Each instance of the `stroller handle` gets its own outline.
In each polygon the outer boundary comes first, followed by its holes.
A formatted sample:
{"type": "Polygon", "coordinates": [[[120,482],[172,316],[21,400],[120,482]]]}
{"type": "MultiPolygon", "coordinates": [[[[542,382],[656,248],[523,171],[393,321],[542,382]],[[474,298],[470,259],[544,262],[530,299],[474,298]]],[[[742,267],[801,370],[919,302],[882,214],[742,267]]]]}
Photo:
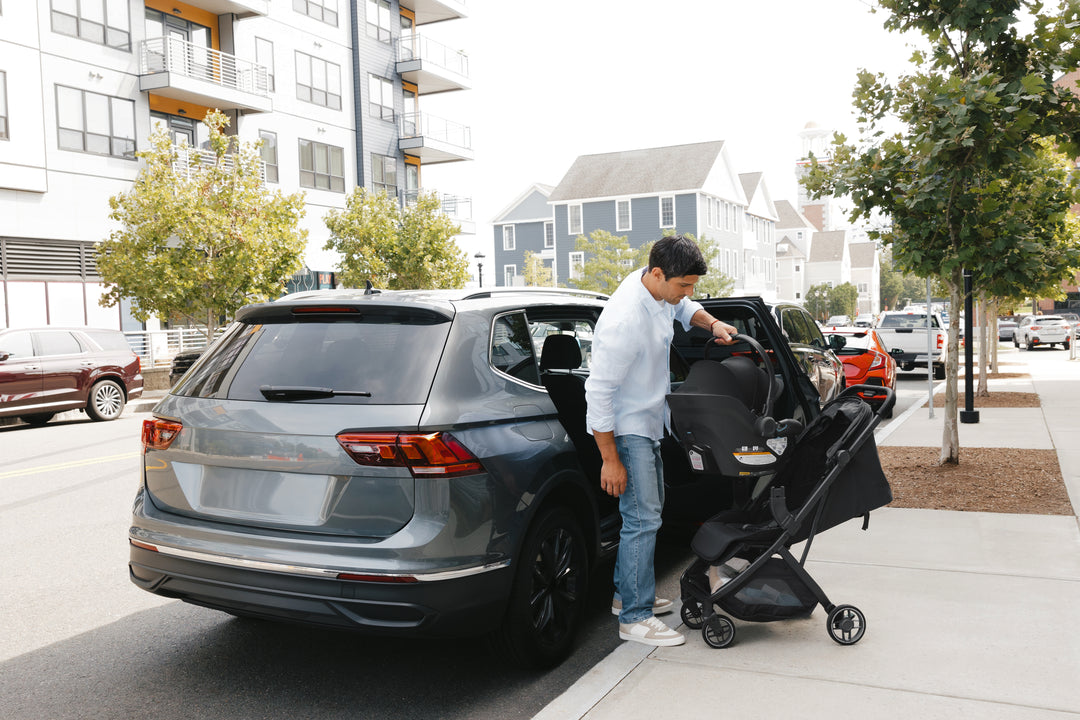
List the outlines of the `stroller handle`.
{"type": "MultiPolygon", "coordinates": [[[[762,419],[767,419],[771,421],[776,383],[775,375],[772,370],[767,356],[763,348],[756,339],[748,335],[738,333],[731,336],[734,342],[743,342],[749,345],[760,357],[764,366],[768,382],[766,395],[761,413],[762,419]]],[[[716,338],[712,338],[705,346],[704,358],[708,359],[710,347],[718,343],[716,338]]],[[[770,433],[766,428],[761,428],[763,434],[771,435],[775,431],[775,426],[770,433]]]]}

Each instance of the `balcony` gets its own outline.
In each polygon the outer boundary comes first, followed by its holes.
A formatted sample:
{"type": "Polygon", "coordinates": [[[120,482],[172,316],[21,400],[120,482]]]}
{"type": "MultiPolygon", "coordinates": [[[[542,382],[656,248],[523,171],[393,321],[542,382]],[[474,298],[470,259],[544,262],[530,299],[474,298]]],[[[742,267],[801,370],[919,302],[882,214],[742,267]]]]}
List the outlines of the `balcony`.
{"type": "Polygon", "coordinates": [[[431,39],[417,35],[405,35],[397,41],[397,58],[396,71],[405,80],[417,86],[417,92],[421,95],[468,89],[469,67],[468,56],[431,39]]]}
{"type": "Polygon", "coordinates": [[[239,110],[251,112],[271,112],[272,106],[268,83],[268,73],[265,67],[237,57],[175,38],[158,37],[140,42],[139,73],[139,90],[151,91],[158,95],[222,110],[239,110]]]}
{"type": "Polygon", "coordinates": [[[422,164],[434,164],[475,159],[471,144],[471,129],[467,126],[424,113],[406,113],[401,116],[399,124],[399,147],[405,154],[419,158],[422,164]]]}
{"type": "Polygon", "coordinates": [[[400,6],[415,13],[415,22],[417,26],[467,17],[466,9],[464,0],[400,0],[400,6]]]}
{"type": "MultiPolygon", "coordinates": [[[[172,165],[173,170],[177,176],[187,179],[191,179],[193,167],[199,165],[213,166],[217,161],[217,155],[211,150],[195,147],[182,143],[173,146],[177,155],[172,165]]],[[[222,167],[230,171],[233,164],[233,158],[231,154],[226,154],[222,159],[222,167]]],[[[260,178],[264,185],[266,180],[266,169],[265,162],[259,162],[260,178]]]]}
{"type": "MultiPolygon", "coordinates": [[[[441,193],[436,193],[440,199],[442,213],[461,227],[460,234],[475,235],[476,231],[476,225],[472,215],[472,198],[441,193]]],[[[407,206],[415,203],[419,194],[433,192],[425,190],[408,192],[402,191],[401,196],[403,204],[407,206]]]]}
{"type": "Polygon", "coordinates": [[[229,14],[234,14],[241,18],[253,16],[268,16],[270,0],[185,0],[186,4],[212,13],[216,15],[229,14]]]}

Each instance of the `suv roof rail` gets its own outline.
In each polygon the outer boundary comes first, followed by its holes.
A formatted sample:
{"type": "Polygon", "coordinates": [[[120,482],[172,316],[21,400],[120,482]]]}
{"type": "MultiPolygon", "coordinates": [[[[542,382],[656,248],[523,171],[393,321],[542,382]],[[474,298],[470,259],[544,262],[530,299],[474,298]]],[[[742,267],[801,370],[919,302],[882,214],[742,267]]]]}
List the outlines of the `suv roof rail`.
{"type": "Polygon", "coordinates": [[[490,298],[499,295],[526,294],[557,294],[608,300],[609,295],[593,291],[570,288],[559,288],[530,286],[514,287],[498,287],[482,290],[463,296],[462,300],[490,298]]]}

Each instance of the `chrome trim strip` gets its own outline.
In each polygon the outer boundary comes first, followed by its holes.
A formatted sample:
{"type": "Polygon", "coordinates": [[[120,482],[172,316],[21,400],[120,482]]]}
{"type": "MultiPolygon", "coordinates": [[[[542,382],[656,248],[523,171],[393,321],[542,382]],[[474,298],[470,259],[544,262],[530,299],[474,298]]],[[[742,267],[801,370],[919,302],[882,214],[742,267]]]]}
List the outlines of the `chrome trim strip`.
{"type": "Polygon", "coordinates": [[[434,582],[462,578],[503,568],[510,566],[510,560],[455,570],[425,573],[390,573],[351,569],[347,570],[300,566],[239,558],[171,547],[139,539],[137,547],[149,545],[157,549],[161,554],[215,564],[257,570],[330,579],[336,579],[339,574],[358,574],[389,578],[402,577],[411,577],[420,582],[434,582]]]}

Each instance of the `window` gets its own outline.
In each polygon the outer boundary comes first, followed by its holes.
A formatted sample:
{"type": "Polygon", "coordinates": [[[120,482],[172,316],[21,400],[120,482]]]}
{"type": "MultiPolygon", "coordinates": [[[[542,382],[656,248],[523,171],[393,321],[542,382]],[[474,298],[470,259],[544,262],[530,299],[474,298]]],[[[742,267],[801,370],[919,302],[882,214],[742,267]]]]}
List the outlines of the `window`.
{"type": "Polygon", "coordinates": [[[580,205],[572,205],[568,206],[568,231],[570,235],[578,235],[582,234],[582,206],[580,205]]]}
{"type": "Polygon", "coordinates": [[[260,130],[259,133],[262,144],[260,150],[261,157],[265,165],[265,177],[267,182],[278,183],[278,149],[276,133],[260,130]]]}
{"type": "Polygon", "coordinates": [[[61,149],[118,157],[135,160],[135,102],[128,99],[108,96],[88,91],[57,85],[56,92],[59,145],[61,149]]]}
{"type": "Polygon", "coordinates": [[[267,90],[271,92],[275,91],[275,70],[273,50],[273,42],[262,38],[255,37],[255,52],[256,64],[260,65],[266,68],[267,72],[267,90]]]}
{"type": "Polygon", "coordinates": [[[570,279],[576,279],[582,276],[584,261],[584,252],[571,252],[569,255],[569,275],[570,279]]]}
{"type": "Polygon", "coordinates": [[[300,183],[301,187],[341,192],[345,192],[344,171],[344,152],[343,148],[301,139],[299,143],[300,161],[300,183]]]}
{"type": "Polygon", "coordinates": [[[515,313],[498,317],[494,322],[490,352],[490,362],[496,370],[513,378],[539,386],[539,376],[528,326],[524,313],[515,313]]]}
{"type": "Polygon", "coordinates": [[[502,225],[503,241],[503,251],[512,251],[516,249],[515,234],[515,225],[502,225]]]}
{"type": "Polygon", "coordinates": [[[294,10],[318,20],[336,27],[338,23],[338,0],[293,0],[293,6],[294,10]]]}
{"type": "Polygon", "coordinates": [[[369,74],[369,115],[378,118],[389,121],[394,121],[394,99],[393,84],[390,80],[374,75],[369,74]]]}
{"type": "Polygon", "coordinates": [[[555,247],[554,228],[554,223],[549,221],[544,223],[544,249],[552,249],[555,247]]]}
{"type": "Polygon", "coordinates": [[[5,140],[10,140],[8,125],[8,115],[6,97],[7,90],[6,87],[6,71],[0,71],[0,139],[5,140]]]}
{"type": "Polygon", "coordinates": [[[341,110],[341,73],[339,65],[296,51],[297,99],[336,110],[341,110]]]}
{"type": "Polygon", "coordinates": [[[366,0],[366,21],[367,35],[382,42],[391,43],[391,6],[389,0],[366,0]]]}
{"type": "Polygon", "coordinates": [[[631,224],[631,200],[616,200],[616,231],[628,231],[632,229],[631,224]]]}
{"type": "Polygon", "coordinates": [[[376,191],[381,190],[391,197],[396,197],[397,193],[396,166],[396,158],[372,153],[371,157],[372,163],[372,183],[373,187],[376,191]]]}
{"type": "Polygon", "coordinates": [[[549,316],[546,312],[541,320],[530,320],[530,331],[536,355],[543,360],[543,348],[547,339],[555,335],[568,335],[576,339],[581,352],[581,361],[580,370],[588,372],[591,359],[591,346],[594,329],[593,323],[589,320],[567,316],[549,316]]]}
{"type": "Polygon", "coordinates": [[[869,293],[869,283],[857,283],[857,291],[862,294],[869,293]]]}
{"type": "Polygon", "coordinates": [[[801,265],[799,264],[795,264],[794,267],[794,272],[800,272],[801,270],[801,265]]]}
{"type": "Polygon", "coordinates": [[[51,0],[51,22],[53,31],[117,49],[131,51],[131,40],[129,6],[128,0],[51,0]]]}
{"type": "Polygon", "coordinates": [[[674,196],[659,197],[660,228],[675,227],[675,221],[674,196]]]}
{"type": "Polygon", "coordinates": [[[504,286],[508,287],[512,287],[515,285],[516,271],[516,265],[504,265],[504,286]]]}

